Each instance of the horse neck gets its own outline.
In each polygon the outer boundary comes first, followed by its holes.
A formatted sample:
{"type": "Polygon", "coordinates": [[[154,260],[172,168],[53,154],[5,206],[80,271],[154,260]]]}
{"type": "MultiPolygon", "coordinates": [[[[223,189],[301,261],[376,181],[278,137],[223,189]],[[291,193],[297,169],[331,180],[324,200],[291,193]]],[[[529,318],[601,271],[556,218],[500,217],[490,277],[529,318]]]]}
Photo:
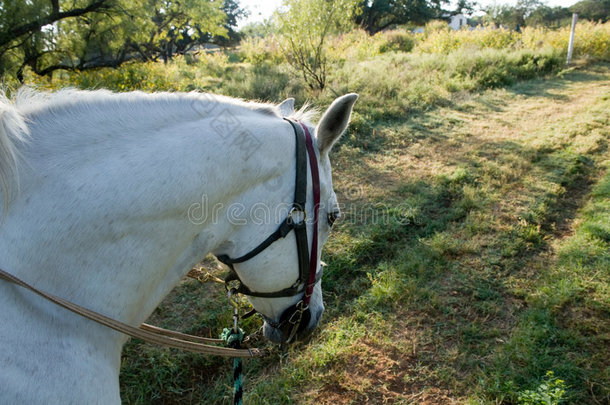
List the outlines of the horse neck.
{"type": "Polygon", "coordinates": [[[206,198],[209,209],[242,205],[247,212],[256,202],[286,198],[294,173],[289,173],[292,140],[286,123],[276,118],[243,115],[242,120],[249,123],[245,131],[218,134],[209,119],[168,126],[146,137],[126,134],[123,140],[129,144],[129,153],[112,141],[90,144],[86,150],[61,144],[50,152],[45,150],[57,130],[46,128],[46,141],[37,142],[41,129],[33,124],[32,144],[26,154],[31,167],[22,179],[22,193],[9,211],[3,231],[11,238],[0,238],[0,251],[11,253],[0,261],[4,268],[36,283],[38,287],[87,307],[135,324],[144,321],[164,297],[204,255],[230,242],[237,228],[223,210],[217,217],[208,212],[203,222],[189,216],[192,207],[206,198]],[[279,181],[280,187],[264,187],[279,181]]]}

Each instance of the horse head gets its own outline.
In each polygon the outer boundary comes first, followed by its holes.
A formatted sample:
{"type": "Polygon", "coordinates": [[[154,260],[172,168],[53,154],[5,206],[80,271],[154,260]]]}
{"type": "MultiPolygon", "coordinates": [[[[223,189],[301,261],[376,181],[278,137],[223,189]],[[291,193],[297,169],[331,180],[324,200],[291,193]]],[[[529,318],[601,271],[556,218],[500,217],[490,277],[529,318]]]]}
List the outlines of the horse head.
{"type": "MultiPolygon", "coordinates": [[[[322,274],[320,256],[322,247],[328,238],[334,221],[340,216],[339,204],[333,188],[329,153],[348,125],[353,106],[358,97],[356,94],[348,94],[336,99],[325,112],[315,128],[297,120],[286,118],[286,132],[294,132],[294,154],[283,154],[281,167],[285,168],[284,179],[278,187],[278,192],[264,192],[257,203],[266,206],[280,206],[285,208],[269,236],[261,235],[261,231],[252,226],[242,226],[232,238],[232,246],[251,246],[249,251],[234,249],[233,257],[221,252],[216,256],[232,269],[232,278],[240,281],[239,292],[245,293],[256,310],[263,315],[265,322],[263,329],[265,337],[274,342],[287,343],[309,336],[320,321],[324,308],[320,279],[322,274]],[[286,201],[293,197],[293,201],[286,201]]],[[[287,99],[276,108],[282,117],[294,116],[294,99],[287,99]]]]}

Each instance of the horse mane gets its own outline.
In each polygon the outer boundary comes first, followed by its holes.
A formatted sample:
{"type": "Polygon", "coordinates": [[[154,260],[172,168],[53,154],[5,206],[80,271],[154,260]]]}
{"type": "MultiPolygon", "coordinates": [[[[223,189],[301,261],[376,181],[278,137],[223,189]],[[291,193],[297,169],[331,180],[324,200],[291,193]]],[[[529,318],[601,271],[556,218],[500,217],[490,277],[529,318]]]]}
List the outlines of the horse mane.
{"type": "Polygon", "coordinates": [[[275,105],[258,102],[248,102],[240,99],[223,96],[197,92],[184,93],[162,92],[148,93],[137,91],[118,93],[103,89],[97,90],[83,90],[68,88],[53,92],[38,91],[25,87],[18,92],[15,102],[19,109],[28,114],[51,114],[55,115],[68,110],[72,116],[82,113],[89,114],[93,111],[103,114],[109,114],[115,118],[136,113],[143,104],[146,108],[142,111],[155,117],[160,115],[152,111],[156,109],[166,114],[178,115],[182,119],[192,118],[196,119],[204,117],[207,112],[215,112],[213,106],[218,105],[236,109],[241,113],[257,113],[273,116],[280,116],[275,105]]]}
{"type": "MultiPolygon", "coordinates": [[[[221,112],[227,110],[236,115],[260,114],[268,116],[282,117],[276,105],[259,102],[249,102],[239,99],[223,96],[196,92],[184,93],[173,93],[169,92],[147,93],[139,91],[123,93],[115,93],[108,90],[81,90],[69,88],[53,92],[40,91],[27,87],[21,87],[11,100],[0,90],[0,197],[3,201],[5,211],[13,197],[18,184],[18,168],[20,157],[19,148],[29,137],[28,121],[46,122],[50,125],[56,125],[59,116],[67,115],[72,122],[79,122],[82,117],[89,118],[94,111],[98,120],[106,126],[116,126],[118,132],[123,128],[143,124],[152,128],[166,125],[168,115],[175,120],[186,121],[212,117],[221,112]]],[[[305,104],[301,109],[292,113],[289,117],[309,124],[319,112],[305,104]]]]}
{"type": "Polygon", "coordinates": [[[3,201],[3,213],[7,210],[9,204],[15,192],[14,187],[18,185],[18,163],[20,159],[19,145],[27,141],[29,135],[29,131],[24,118],[14,103],[5,95],[4,91],[0,91],[0,197],[3,201]]]}
{"type": "Polygon", "coordinates": [[[319,114],[319,110],[313,107],[309,103],[305,102],[299,110],[293,112],[288,118],[298,121],[302,122],[310,126],[312,123],[319,114]]]}

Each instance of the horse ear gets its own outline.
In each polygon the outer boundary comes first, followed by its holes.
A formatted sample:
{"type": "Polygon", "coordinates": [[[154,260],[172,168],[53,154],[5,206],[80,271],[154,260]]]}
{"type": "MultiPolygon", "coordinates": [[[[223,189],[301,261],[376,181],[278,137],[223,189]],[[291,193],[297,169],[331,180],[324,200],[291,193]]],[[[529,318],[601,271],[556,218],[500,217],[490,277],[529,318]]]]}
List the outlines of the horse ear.
{"type": "Polygon", "coordinates": [[[282,117],[287,117],[294,113],[294,107],[295,99],[293,98],[288,98],[278,105],[278,108],[282,117]]]}
{"type": "Polygon", "coordinates": [[[316,129],[317,142],[321,155],[327,154],[346,129],[350,118],[353,106],[359,96],[354,93],[349,93],[334,100],[322,117],[316,129]]]}

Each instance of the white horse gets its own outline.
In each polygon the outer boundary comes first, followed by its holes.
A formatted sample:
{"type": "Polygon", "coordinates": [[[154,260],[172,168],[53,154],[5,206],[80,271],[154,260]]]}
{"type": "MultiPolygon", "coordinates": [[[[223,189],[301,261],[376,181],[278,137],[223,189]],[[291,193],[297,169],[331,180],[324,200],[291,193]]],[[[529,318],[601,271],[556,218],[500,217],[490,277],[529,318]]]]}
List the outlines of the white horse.
{"type": "MultiPolygon", "coordinates": [[[[292,126],[282,116],[307,121],[308,114],[294,111],[292,98],[276,106],[201,94],[155,94],[65,90],[50,94],[24,90],[12,102],[0,96],[0,197],[5,205],[0,214],[0,268],[42,290],[131,325],[140,325],[187,272],[209,253],[237,258],[257,246],[265,237],[275,231],[295,195],[295,136],[292,126]]],[[[0,404],[118,404],[120,356],[126,336],[65,310],[12,283],[0,279],[0,404]]],[[[305,124],[314,133],[321,188],[319,235],[316,269],[319,265],[319,251],[330,233],[329,219],[338,216],[338,204],[332,185],[329,152],[347,126],[357,94],[349,94],[335,100],[315,127],[305,124]]],[[[237,275],[253,291],[268,292],[292,286],[300,273],[293,231],[251,259],[234,265],[237,275]]],[[[277,342],[280,333],[273,327],[285,310],[299,301],[299,296],[274,298],[250,297],[252,304],[266,319],[265,336],[277,342]]],[[[309,322],[301,333],[306,334],[317,325],[324,308],[319,282],[311,297],[309,322]]],[[[314,212],[311,181],[307,182],[307,213],[314,212]]],[[[306,221],[311,245],[312,221],[306,221]]]]}

